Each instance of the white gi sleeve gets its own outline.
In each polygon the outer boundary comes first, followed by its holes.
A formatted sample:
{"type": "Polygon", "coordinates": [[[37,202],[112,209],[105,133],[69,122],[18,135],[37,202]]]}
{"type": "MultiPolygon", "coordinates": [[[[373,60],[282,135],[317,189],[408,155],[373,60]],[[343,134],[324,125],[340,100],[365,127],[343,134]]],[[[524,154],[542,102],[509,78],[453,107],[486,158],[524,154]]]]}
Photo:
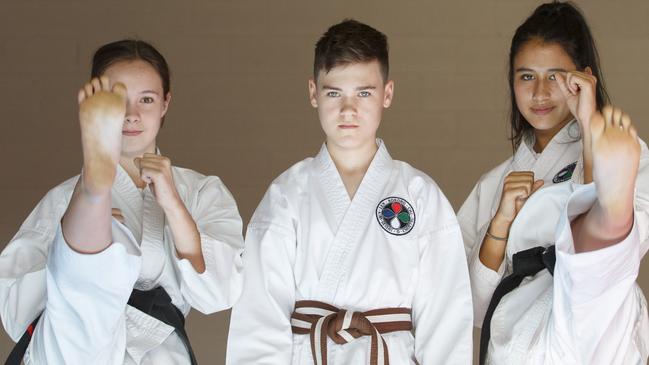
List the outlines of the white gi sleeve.
{"type": "Polygon", "coordinates": [[[597,200],[595,187],[593,183],[577,187],[571,195],[558,225],[556,240],[556,264],[554,274],[554,298],[551,324],[554,330],[547,340],[550,359],[559,360],[565,352],[576,354],[578,363],[599,364],[637,364],[646,361],[649,342],[649,326],[645,299],[635,281],[638,275],[640,261],[643,255],[640,235],[649,225],[645,204],[644,211],[637,211],[639,205],[637,201],[633,228],[627,237],[617,244],[599,250],[582,253],[575,253],[570,221],[588,211],[597,200]],[[573,347],[565,351],[559,351],[564,346],[573,347]]]}
{"type": "Polygon", "coordinates": [[[7,333],[14,341],[18,341],[29,325],[45,308],[46,288],[46,282],[45,267],[49,245],[53,240],[61,217],[67,206],[67,195],[62,188],[58,187],[48,192],[30,214],[21,226],[19,230],[0,255],[0,303],[2,322],[7,333]]]}
{"type": "Polygon", "coordinates": [[[432,230],[425,230],[420,239],[420,269],[417,289],[413,302],[413,318],[415,338],[415,354],[419,364],[470,364],[472,360],[472,340],[473,314],[470,284],[460,229],[451,206],[441,192],[435,191],[427,206],[432,214],[422,217],[418,224],[427,225],[432,230]]]}
{"type": "Polygon", "coordinates": [[[295,302],[295,282],[293,270],[296,252],[296,233],[293,225],[287,199],[280,193],[278,185],[272,184],[256,211],[248,227],[246,237],[246,247],[243,260],[245,273],[243,294],[238,302],[233,308],[230,323],[226,361],[229,365],[246,364],[271,365],[269,364],[283,365],[291,363],[293,354],[293,338],[290,321],[295,302]]]}
{"type": "Polygon", "coordinates": [[[234,198],[218,177],[210,176],[206,180],[188,209],[195,222],[200,235],[201,246],[206,268],[203,273],[198,273],[187,259],[179,259],[175,256],[178,272],[181,279],[180,288],[182,295],[193,308],[205,314],[211,313],[229,308],[236,302],[240,295],[243,283],[243,279],[241,254],[243,250],[242,223],[234,198]]]}
{"type": "Polygon", "coordinates": [[[501,264],[498,271],[494,271],[484,265],[479,258],[479,252],[491,220],[491,202],[494,201],[494,196],[485,197],[486,201],[481,201],[481,190],[482,180],[476,184],[476,185],[458,212],[458,220],[461,228],[468,264],[473,302],[474,314],[474,325],[480,328],[495,289],[502,279],[505,271],[505,259],[501,264]],[[485,223],[480,221],[480,216],[484,216],[485,223]]]}
{"type": "Polygon", "coordinates": [[[124,360],[126,341],[125,307],[139,273],[141,262],[140,257],[127,252],[127,247],[134,247],[132,236],[126,228],[113,219],[113,243],[102,252],[94,254],[80,254],[71,249],[64,240],[59,227],[50,248],[46,268],[47,294],[46,306],[36,328],[26,357],[35,364],[122,364],[124,360]]]}

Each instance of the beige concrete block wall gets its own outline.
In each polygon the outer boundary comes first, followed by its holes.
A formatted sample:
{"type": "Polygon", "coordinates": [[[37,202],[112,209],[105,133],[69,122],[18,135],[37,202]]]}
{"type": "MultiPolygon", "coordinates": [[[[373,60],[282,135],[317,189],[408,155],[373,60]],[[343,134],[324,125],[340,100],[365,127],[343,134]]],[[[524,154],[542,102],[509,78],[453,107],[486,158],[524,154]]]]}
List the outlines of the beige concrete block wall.
{"type": "MultiPolygon", "coordinates": [[[[380,132],[395,158],[405,160],[434,177],[457,209],[480,175],[510,155],[506,124],[508,101],[506,83],[507,50],[514,30],[540,1],[514,0],[417,1],[253,1],[249,0],[135,1],[28,0],[0,2],[0,162],[3,177],[0,181],[0,248],[4,247],[41,197],[53,186],[78,173],[81,162],[76,103],[76,90],[88,78],[91,53],[102,43],[126,37],[137,37],[153,42],[167,58],[172,70],[172,104],[158,142],[161,149],[176,164],[221,177],[235,196],[246,223],[271,180],[296,161],[316,153],[323,139],[316,114],[307,101],[307,80],[311,72],[313,44],[329,25],[351,16],[374,26],[388,34],[391,47],[391,74],[396,83],[394,104],[386,113],[380,132]]],[[[644,140],[649,139],[649,6],[646,0],[618,1],[578,1],[588,18],[600,49],[605,78],[614,102],[630,112],[644,140]]],[[[222,364],[225,352],[228,312],[206,317],[193,311],[187,325],[201,364],[222,364]]],[[[3,332],[0,336],[0,357],[3,361],[12,344],[3,332]]],[[[645,264],[638,281],[649,292],[649,265],[645,264]]]]}

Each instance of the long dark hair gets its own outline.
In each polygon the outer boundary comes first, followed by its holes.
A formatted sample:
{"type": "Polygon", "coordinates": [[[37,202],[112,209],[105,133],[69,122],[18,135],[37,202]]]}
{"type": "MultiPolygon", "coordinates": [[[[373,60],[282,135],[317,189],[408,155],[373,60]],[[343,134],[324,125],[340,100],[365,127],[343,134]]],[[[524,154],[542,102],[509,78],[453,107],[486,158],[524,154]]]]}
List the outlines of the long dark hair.
{"type": "Polygon", "coordinates": [[[519,146],[524,136],[533,128],[523,116],[517,106],[514,90],[514,59],[522,46],[528,41],[535,39],[541,40],[545,43],[552,43],[560,45],[569,56],[579,71],[591,67],[593,75],[597,78],[596,91],[596,100],[597,108],[601,109],[610,100],[606,91],[600,65],[599,57],[593,37],[584,17],[576,5],[569,3],[551,2],[539,6],[517,29],[512,39],[509,57],[509,71],[508,78],[510,91],[511,105],[510,121],[511,125],[510,138],[514,150],[519,146]]]}
{"type": "Polygon", "coordinates": [[[165,99],[170,89],[170,73],[168,65],[165,59],[159,51],[150,44],[141,40],[126,39],[102,45],[95,53],[92,62],[91,77],[98,77],[102,75],[109,66],[121,61],[126,61],[141,60],[147,62],[154,68],[161,78],[165,99]]]}

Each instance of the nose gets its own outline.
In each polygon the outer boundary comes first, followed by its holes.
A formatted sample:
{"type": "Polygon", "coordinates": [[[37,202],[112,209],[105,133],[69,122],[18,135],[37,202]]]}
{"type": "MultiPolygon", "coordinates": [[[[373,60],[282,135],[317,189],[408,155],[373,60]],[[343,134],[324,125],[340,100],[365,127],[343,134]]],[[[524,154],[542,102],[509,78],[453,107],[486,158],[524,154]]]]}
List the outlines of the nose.
{"type": "Polygon", "coordinates": [[[139,113],[136,106],[133,102],[127,101],[125,117],[125,123],[134,123],[139,122],[140,118],[139,113]]]}
{"type": "Polygon", "coordinates": [[[346,120],[351,119],[356,116],[357,110],[356,105],[355,98],[351,97],[345,97],[347,98],[343,98],[343,101],[340,112],[341,116],[346,120]]]}
{"type": "Polygon", "coordinates": [[[545,101],[546,100],[550,98],[550,86],[547,80],[543,79],[538,79],[534,87],[534,92],[533,97],[534,101],[539,102],[545,101]]]}

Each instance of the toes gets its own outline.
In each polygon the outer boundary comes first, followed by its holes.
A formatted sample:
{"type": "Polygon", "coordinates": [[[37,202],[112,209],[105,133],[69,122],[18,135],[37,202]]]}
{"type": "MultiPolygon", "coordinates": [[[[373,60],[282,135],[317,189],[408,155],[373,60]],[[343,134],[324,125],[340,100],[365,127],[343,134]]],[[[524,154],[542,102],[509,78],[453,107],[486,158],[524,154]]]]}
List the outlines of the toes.
{"type": "Polygon", "coordinates": [[[113,85],[112,90],[114,93],[118,94],[123,97],[127,96],[126,95],[126,86],[122,83],[118,82],[113,85]]]}
{"type": "Polygon", "coordinates": [[[613,113],[611,122],[611,126],[618,128],[621,126],[622,111],[620,108],[614,107],[613,109],[613,113]]]}
{"type": "Polygon", "coordinates": [[[628,132],[630,127],[632,126],[631,120],[630,116],[626,113],[622,113],[620,124],[620,128],[628,132]]]}
{"type": "Polygon", "coordinates": [[[78,103],[80,104],[85,100],[86,96],[86,92],[84,88],[83,88],[79,90],[78,95],[78,103]]]}
{"type": "Polygon", "coordinates": [[[606,126],[612,125],[611,124],[613,117],[613,107],[606,105],[602,110],[602,112],[606,126]]]}
{"type": "Polygon", "coordinates": [[[91,81],[92,86],[95,94],[101,91],[101,84],[99,79],[97,78],[93,78],[91,81]]]}
{"type": "Polygon", "coordinates": [[[108,77],[106,76],[102,76],[99,78],[101,86],[101,90],[106,91],[110,91],[110,82],[108,77]]]}
{"type": "Polygon", "coordinates": [[[83,88],[85,92],[87,98],[93,95],[93,85],[90,83],[86,83],[83,88]]]}
{"type": "Polygon", "coordinates": [[[635,127],[636,126],[630,125],[628,129],[629,134],[635,139],[637,140],[639,139],[637,131],[635,127]]]}

